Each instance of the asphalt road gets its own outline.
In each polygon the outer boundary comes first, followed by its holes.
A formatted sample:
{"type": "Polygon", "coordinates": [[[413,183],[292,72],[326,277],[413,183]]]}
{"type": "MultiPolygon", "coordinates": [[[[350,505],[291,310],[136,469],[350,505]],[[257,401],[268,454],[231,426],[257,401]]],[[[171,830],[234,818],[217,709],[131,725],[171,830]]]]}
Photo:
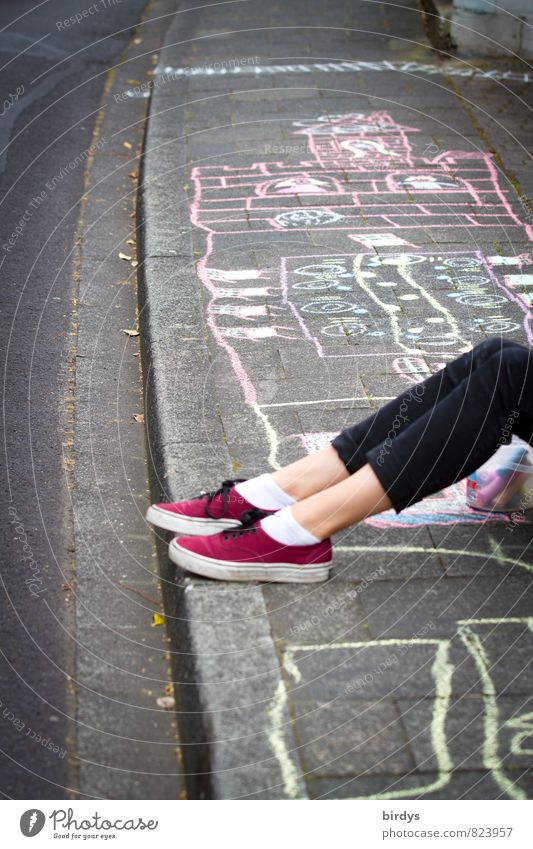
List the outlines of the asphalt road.
{"type": "Polygon", "coordinates": [[[0,107],[0,263],[1,270],[0,335],[3,386],[1,514],[2,518],[0,689],[0,793],[7,798],[60,798],[76,787],[76,771],[66,752],[73,712],[69,683],[74,672],[74,606],[67,586],[72,569],[73,537],[63,451],[69,437],[69,371],[66,364],[70,340],[73,269],[70,257],[83,187],[84,165],[92,135],[107,70],[117,61],[145,5],[144,0],[99,0],[91,5],[83,0],[53,0],[35,5],[27,0],[5,1],[0,6],[0,58],[2,73],[2,103],[0,107]]]}

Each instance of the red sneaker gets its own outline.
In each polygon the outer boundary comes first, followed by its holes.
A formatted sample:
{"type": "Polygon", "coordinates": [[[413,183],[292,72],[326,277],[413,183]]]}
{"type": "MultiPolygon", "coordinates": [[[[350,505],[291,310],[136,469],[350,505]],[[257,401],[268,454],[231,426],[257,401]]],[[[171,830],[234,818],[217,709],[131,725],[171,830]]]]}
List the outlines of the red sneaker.
{"type": "MultiPolygon", "coordinates": [[[[161,528],[180,534],[185,534],[194,536],[215,534],[225,529],[237,528],[241,526],[241,514],[257,509],[236,492],[235,484],[242,482],[240,479],[224,481],[219,489],[211,492],[204,492],[190,500],[176,503],[161,503],[152,505],[148,510],[146,516],[147,521],[161,528]]],[[[265,516],[267,511],[262,511],[265,516]]]]}
{"type": "Polygon", "coordinates": [[[222,532],[207,538],[186,537],[173,540],[169,546],[169,558],[182,568],[199,575],[226,581],[258,580],[279,582],[308,583],[324,581],[328,577],[332,559],[332,548],[330,539],[308,546],[289,546],[278,543],[265,533],[259,521],[252,525],[222,532]]]}

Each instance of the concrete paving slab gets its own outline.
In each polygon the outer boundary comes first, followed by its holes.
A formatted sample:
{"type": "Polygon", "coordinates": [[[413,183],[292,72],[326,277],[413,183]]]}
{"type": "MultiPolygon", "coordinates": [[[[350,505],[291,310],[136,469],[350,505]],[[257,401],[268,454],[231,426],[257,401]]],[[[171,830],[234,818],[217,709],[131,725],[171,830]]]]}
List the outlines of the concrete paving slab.
{"type": "Polygon", "coordinates": [[[392,700],[384,699],[376,703],[359,700],[356,705],[346,702],[322,705],[307,704],[299,709],[296,721],[300,743],[299,751],[308,777],[316,777],[333,773],[339,776],[355,774],[362,775],[380,772],[391,774],[404,774],[412,769],[414,765],[411,753],[397,721],[397,710],[392,700]]]}

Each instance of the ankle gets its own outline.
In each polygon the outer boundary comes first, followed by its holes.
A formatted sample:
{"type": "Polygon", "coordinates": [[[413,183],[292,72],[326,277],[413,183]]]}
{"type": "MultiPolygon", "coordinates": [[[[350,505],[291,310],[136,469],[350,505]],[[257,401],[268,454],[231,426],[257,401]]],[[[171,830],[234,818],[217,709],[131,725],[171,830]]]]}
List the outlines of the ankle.
{"type": "Polygon", "coordinates": [[[299,501],[306,496],[302,491],[301,480],[288,478],[284,473],[284,469],[279,471],[272,473],[271,478],[274,484],[281,490],[294,502],[299,501]]]}
{"type": "Polygon", "coordinates": [[[321,542],[321,540],[301,525],[294,517],[293,512],[291,507],[286,507],[278,512],[261,520],[261,526],[265,533],[277,542],[284,545],[299,546],[306,546],[315,545],[321,542]]]}
{"type": "Polygon", "coordinates": [[[279,510],[292,505],[295,499],[281,487],[277,484],[272,474],[266,473],[246,481],[237,484],[235,488],[237,493],[243,497],[255,507],[271,511],[279,510]]]}

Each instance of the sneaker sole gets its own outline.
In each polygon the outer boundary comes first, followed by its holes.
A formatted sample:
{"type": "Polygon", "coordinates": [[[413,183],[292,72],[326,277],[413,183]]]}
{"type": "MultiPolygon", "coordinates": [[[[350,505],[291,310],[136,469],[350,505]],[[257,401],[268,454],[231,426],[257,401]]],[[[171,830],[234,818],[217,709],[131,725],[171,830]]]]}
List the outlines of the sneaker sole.
{"type": "Polygon", "coordinates": [[[163,510],[152,504],[148,509],[146,515],[146,520],[152,524],[163,529],[182,535],[195,536],[204,536],[213,535],[224,530],[237,528],[242,525],[238,520],[188,517],[163,510]]]}
{"type": "Polygon", "coordinates": [[[201,576],[226,581],[238,581],[251,580],[275,582],[300,583],[308,583],[323,582],[328,578],[332,562],[318,564],[298,565],[287,563],[274,563],[266,565],[227,561],[217,561],[199,554],[183,549],[173,541],[169,544],[169,557],[175,564],[188,571],[201,576]]]}

